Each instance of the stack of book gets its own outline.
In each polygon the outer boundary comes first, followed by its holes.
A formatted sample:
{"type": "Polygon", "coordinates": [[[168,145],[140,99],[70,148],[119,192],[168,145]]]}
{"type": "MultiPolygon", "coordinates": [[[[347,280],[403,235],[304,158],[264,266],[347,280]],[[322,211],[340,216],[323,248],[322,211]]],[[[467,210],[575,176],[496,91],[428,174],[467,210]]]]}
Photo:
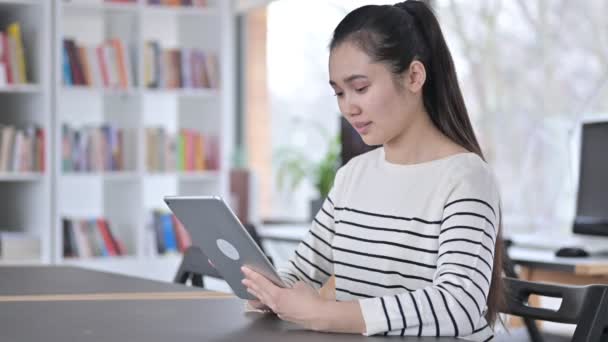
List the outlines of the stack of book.
{"type": "Polygon", "coordinates": [[[132,62],[135,54],[129,53],[129,48],[121,39],[115,38],[107,41],[97,46],[89,46],[79,45],[72,39],[63,39],[63,76],[64,84],[68,86],[83,86],[113,88],[124,89],[134,86],[132,62]]]}
{"type": "Polygon", "coordinates": [[[24,84],[28,83],[27,69],[22,37],[19,23],[11,23],[5,31],[0,32],[0,86],[4,86],[8,84],[24,84]]]}
{"type": "Polygon", "coordinates": [[[219,147],[217,138],[214,136],[207,136],[193,130],[185,129],[181,129],[177,136],[168,134],[163,127],[146,129],[146,145],[147,149],[146,162],[147,169],[152,172],[188,171],[190,172],[215,170],[219,170],[219,147]]]}
{"type": "Polygon", "coordinates": [[[153,237],[153,243],[156,253],[160,255],[170,253],[184,252],[191,244],[191,240],[190,235],[178,219],[172,214],[163,210],[153,210],[149,227],[153,237]]]}
{"type": "Polygon", "coordinates": [[[64,172],[101,171],[121,171],[126,169],[126,161],[130,157],[125,155],[126,151],[127,140],[131,138],[127,131],[107,124],[100,127],[87,127],[79,129],[74,129],[65,123],[62,127],[62,168],[64,172]]]}
{"type": "Polygon", "coordinates": [[[3,124],[0,128],[0,172],[43,172],[45,169],[45,155],[46,151],[45,142],[45,133],[44,129],[33,126],[29,126],[23,129],[18,129],[13,126],[3,124]]]}
{"type": "Polygon", "coordinates": [[[207,0],[148,0],[148,4],[153,5],[179,6],[189,6],[202,7],[206,7],[208,4],[207,0]]]}
{"type": "Polygon", "coordinates": [[[193,89],[199,88],[217,89],[219,86],[219,63],[216,54],[205,52],[199,49],[190,48],[176,49],[162,49],[159,42],[155,41],[146,41],[144,49],[144,78],[145,86],[149,88],[174,89],[180,88],[193,89]]]}
{"type": "Polygon", "coordinates": [[[63,248],[63,253],[64,257],[96,257],[119,256],[125,255],[126,251],[124,246],[111,231],[108,220],[102,218],[84,219],[62,218],[63,248]]]}

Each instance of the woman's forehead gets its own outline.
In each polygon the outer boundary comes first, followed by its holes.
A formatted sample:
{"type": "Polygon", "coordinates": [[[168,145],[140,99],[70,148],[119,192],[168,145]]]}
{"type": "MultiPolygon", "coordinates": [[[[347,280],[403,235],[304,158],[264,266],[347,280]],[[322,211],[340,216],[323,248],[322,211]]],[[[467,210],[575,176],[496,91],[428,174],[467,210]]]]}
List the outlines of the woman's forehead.
{"type": "Polygon", "coordinates": [[[329,66],[330,76],[337,78],[335,81],[341,80],[353,74],[365,74],[366,72],[370,72],[373,64],[369,56],[360,49],[351,44],[347,45],[343,44],[331,50],[329,60],[329,66]]]}

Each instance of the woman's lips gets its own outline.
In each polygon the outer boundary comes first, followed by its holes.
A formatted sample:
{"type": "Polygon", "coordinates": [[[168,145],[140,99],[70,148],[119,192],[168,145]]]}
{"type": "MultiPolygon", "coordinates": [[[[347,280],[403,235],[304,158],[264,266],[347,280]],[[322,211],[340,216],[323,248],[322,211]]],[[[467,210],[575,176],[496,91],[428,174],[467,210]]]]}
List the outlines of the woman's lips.
{"type": "Polygon", "coordinates": [[[372,122],[370,121],[366,122],[361,122],[353,123],[353,127],[356,129],[359,134],[366,134],[369,130],[370,126],[372,122]]]}

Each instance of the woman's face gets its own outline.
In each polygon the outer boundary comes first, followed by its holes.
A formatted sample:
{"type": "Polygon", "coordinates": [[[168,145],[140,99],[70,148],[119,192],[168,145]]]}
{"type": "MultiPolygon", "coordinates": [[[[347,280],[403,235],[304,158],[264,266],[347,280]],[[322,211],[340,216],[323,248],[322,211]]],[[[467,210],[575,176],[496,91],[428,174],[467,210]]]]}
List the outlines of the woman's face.
{"type": "MultiPolygon", "coordinates": [[[[330,53],[329,66],[330,84],[334,90],[337,97],[340,110],[342,114],[361,136],[364,142],[369,145],[380,145],[385,144],[398,137],[405,131],[412,120],[412,116],[416,108],[413,100],[415,95],[410,92],[407,86],[401,87],[395,84],[394,77],[385,64],[373,62],[368,55],[352,43],[346,42],[334,48],[330,53]]],[[[404,82],[407,82],[407,78],[403,77],[404,82]]]]}

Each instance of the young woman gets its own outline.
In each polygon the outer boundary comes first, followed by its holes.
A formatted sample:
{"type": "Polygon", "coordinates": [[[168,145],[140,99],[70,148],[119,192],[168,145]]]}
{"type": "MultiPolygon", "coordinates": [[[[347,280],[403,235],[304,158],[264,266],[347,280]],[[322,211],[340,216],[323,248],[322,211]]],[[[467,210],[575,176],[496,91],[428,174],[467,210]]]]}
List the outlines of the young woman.
{"type": "Polygon", "coordinates": [[[457,336],[479,341],[490,340],[501,297],[501,251],[499,196],[493,175],[485,162],[468,117],[451,56],[437,21],[430,9],[422,2],[410,0],[391,6],[364,6],[348,14],[336,28],[330,45],[329,82],[336,94],[341,113],[355,128],[367,144],[382,147],[354,158],[337,172],[333,188],[303,241],[281,276],[292,288],[279,288],[259,274],[244,268],[244,284],[259,300],[250,304],[268,307],[280,317],[314,330],[363,334],[457,336]],[[323,299],[317,291],[333,274],[336,300],[323,299]]]}

